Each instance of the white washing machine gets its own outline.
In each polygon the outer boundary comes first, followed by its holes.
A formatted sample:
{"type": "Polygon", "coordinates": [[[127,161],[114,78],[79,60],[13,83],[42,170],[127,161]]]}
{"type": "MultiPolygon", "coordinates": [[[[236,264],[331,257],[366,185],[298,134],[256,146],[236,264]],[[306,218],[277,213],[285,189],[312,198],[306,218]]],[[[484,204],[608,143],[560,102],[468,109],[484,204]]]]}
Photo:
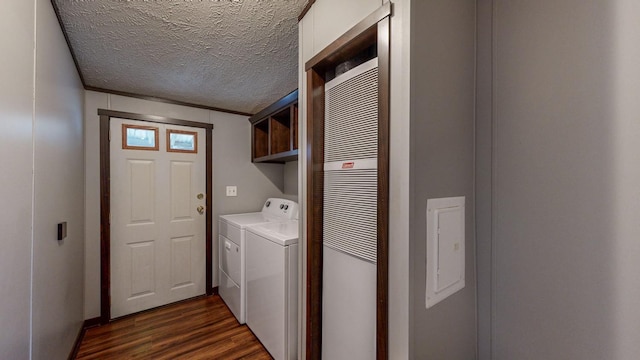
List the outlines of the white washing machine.
{"type": "Polygon", "coordinates": [[[245,230],[248,226],[260,224],[280,222],[298,218],[298,206],[296,202],[284,199],[274,198],[269,198],[263,206],[262,211],[251,213],[221,215],[219,221],[219,294],[236,318],[240,324],[244,324],[246,311],[245,248],[245,230]]]}
{"type": "Polygon", "coordinates": [[[247,297],[247,324],[275,360],[292,360],[297,359],[297,330],[298,232],[298,220],[294,220],[285,222],[265,224],[248,227],[246,235],[247,297]]]}

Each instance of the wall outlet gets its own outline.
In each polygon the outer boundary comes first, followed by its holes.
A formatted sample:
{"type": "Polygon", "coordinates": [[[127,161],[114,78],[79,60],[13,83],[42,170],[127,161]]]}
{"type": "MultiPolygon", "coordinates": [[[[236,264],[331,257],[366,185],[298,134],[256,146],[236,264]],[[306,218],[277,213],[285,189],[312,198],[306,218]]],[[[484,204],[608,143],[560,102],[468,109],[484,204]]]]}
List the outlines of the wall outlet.
{"type": "Polygon", "coordinates": [[[226,186],[226,196],[231,197],[233,197],[237,196],[237,186],[226,186]]]}

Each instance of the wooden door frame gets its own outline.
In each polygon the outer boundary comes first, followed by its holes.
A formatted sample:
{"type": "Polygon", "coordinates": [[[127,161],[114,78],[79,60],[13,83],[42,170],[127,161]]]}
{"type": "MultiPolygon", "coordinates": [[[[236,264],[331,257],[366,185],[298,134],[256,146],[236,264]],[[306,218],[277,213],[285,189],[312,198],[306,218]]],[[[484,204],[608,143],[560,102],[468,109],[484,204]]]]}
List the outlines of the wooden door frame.
{"type": "Polygon", "coordinates": [[[306,358],[312,360],[321,360],[322,338],[323,224],[324,158],[325,86],[324,71],[352,57],[373,44],[377,44],[378,70],[378,173],[377,245],[376,314],[376,360],[388,359],[388,241],[389,197],[389,143],[390,49],[390,18],[392,11],[391,3],[387,2],[324,49],[305,64],[307,80],[306,96],[307,102],[307,202],[306,207],[307,219],[307,243],[306,352],[306,358]]]}
{"type": "Polygon", "coordinates": [[[121,118],[131,120],[192,127],[205,129],[206,139],[205,151],[206,173],[206,222],[205,236],[206,266],[205,273],[206,277],[205,284],[206,295],[212,295],[214,291],[212,284],[212,181],[212,136],[213,124],[175,119],[161,116],[140,114],[102,109],[97,109],[100,120],[100,188],[101,210],[100,251],[101,287],[100,306],[101,310],[100,323],[105,324],[111,320],[110,302],[110,284],[111,280],[110,267],[110,214],[111,210],[110,195],[110,145],[109,134],[111,118],[121,118]]]}

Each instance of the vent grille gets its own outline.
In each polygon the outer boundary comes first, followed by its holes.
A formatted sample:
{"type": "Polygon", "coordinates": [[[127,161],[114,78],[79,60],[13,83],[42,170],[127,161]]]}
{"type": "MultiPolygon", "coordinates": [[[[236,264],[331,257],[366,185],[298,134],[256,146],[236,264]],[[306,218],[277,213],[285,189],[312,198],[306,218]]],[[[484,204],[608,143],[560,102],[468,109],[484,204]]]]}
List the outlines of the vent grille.
{"type": "Polygon", "coordinates": [[[325,172],[324,207],[324,245],[370,262],[376,263],[377,255],[377,169],[353,170],[338,170],[325,172]]]}
{"type": "Polygon", "coordinates": [[[338,84],[327,90],[325,95],[325,162],[372,158],[377,158],[378,122],[378,70],[376,66],[338,84]]]}

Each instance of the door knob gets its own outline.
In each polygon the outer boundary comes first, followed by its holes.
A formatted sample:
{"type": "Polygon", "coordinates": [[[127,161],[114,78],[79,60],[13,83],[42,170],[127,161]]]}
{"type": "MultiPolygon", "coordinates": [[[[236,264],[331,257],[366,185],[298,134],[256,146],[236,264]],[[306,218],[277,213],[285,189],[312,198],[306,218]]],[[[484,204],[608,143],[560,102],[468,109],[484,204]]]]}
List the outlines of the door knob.
{"type": "Polygon", "coordinates": [[[200,200],[204,198],[204,194],[200,193],[197,195],[197,199],[201,199],[200,200]]]}
{"type": "Polygon", "coordinates": [[[199,206],[198,205],[197,210],[199,214],[203,214],[205,209],[204,206],[199,206]]]}

